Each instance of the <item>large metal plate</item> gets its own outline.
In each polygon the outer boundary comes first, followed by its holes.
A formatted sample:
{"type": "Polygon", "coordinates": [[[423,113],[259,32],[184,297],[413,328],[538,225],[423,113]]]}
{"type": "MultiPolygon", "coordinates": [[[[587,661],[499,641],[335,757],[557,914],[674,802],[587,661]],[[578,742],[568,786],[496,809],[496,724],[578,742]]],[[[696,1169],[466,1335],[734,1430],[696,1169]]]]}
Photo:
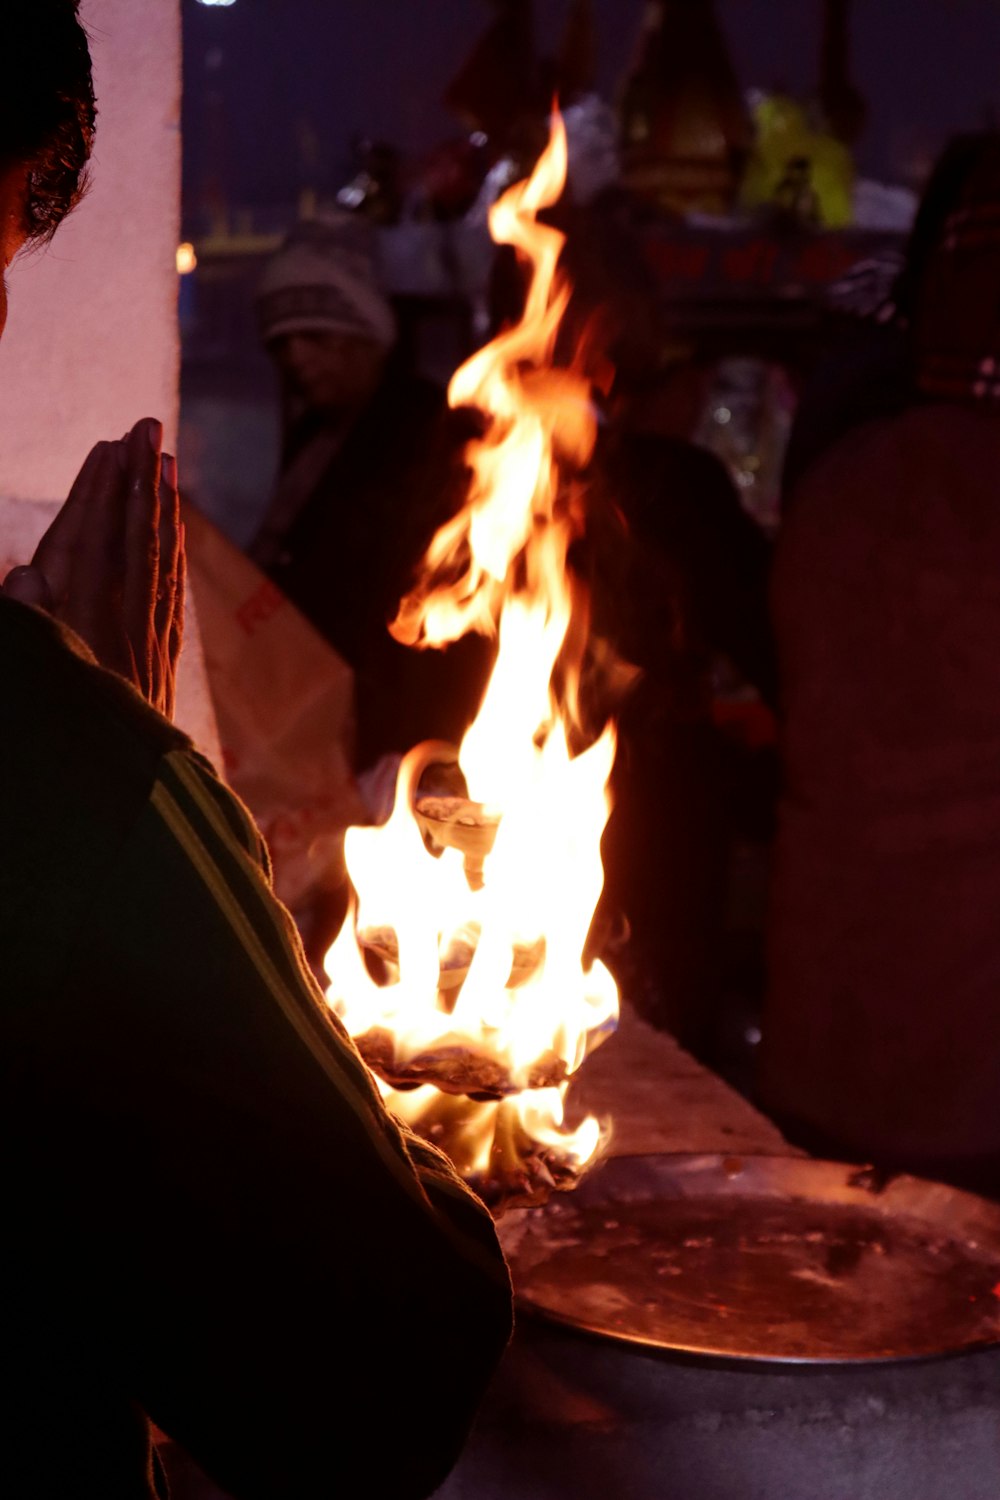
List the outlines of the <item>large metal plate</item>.
{"type": "Polygon", "coordinates": [[[904,1176],[882,1180],[869,1169],[793,1157],[658,1156],[609,1159],[572,1193],[556,1195],[544,1207],[510,1214],[500,1224],[520,1305],[567,1324],[625,1342],[711,1357],[801,1363],[884,1361],[934,1356],[1000,1341],[1000,1206],[948,1187],[904,1176]]]}

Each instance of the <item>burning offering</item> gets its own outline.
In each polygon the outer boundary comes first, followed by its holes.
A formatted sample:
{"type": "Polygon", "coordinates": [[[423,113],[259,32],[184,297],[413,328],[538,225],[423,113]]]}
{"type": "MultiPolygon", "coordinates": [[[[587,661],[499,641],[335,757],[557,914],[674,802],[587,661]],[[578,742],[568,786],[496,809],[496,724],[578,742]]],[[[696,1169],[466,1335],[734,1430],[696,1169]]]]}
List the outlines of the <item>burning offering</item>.
{"type": "Polygon", "coordinates": [[[593,1117],[569,1131],[562,1121],[568,1079],[616,1023],[619,997],[607,967],[586,957],[587,935],[604,884],[599,844],[609,811],[607,785],[616,752],[613,724],[595,735],[584,723],[579,685],[588,650],[589,598],[567,564],[570,546],[585,528],[581,476],[594,450],[596,419],[581,356],[558,368],[554,349],[571,291],[556,269],[565,237],[536,218],[561,195],[567,166],[565,131],[556,115],[551,139],[530,180],[512,187],[491,210],[491,232],[496,243],[513,246],[531,277],[523,318],[465,363],[451,382],[449,404],[479,409],[485,429],[466,454],[472,477],[466,505],[435,536],[392,630],[413,648],[440,647],[474,630],[497,640],[496,663],[479,712],[459,750],[434,742],[415,747],[402,762],[392,816],[383,827],[349,829],[345,856],[355,896],[351,915],[326,959],[328,1001],[355,1039],[393,1111],[442,1147],[493,1206],[542,1199],[555,1187],[571,1187],[600,1148],[603,1129],[593,1117]]]}

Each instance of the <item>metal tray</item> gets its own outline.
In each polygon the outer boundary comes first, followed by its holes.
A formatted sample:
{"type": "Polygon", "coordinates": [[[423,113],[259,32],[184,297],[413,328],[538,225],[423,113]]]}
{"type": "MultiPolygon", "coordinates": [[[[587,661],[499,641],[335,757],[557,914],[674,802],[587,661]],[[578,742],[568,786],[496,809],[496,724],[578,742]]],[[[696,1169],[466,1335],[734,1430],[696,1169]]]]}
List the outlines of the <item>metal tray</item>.
{"type": "Polygon", "coordinates": [[[945,1186],[905,1176],[885,1178],[868,1169],[800,1157],[682,1156],[609,1158],[572,1193],[555,1196],[543,1207],[509,1214],[500,1225],[520,1305],[564,1324],[628,1343],[713,1358],[800,1363],[887,1361],[928,1357],[1000,1342],[1000,1206],[945,1186]]]}

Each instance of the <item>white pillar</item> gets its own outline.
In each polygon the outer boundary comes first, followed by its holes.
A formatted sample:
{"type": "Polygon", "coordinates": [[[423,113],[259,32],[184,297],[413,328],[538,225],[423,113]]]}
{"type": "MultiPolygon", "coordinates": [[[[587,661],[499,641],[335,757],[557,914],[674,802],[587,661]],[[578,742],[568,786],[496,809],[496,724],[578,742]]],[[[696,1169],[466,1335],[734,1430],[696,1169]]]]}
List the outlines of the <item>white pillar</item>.
{"type": "MultiPolygon", "coordinates": [[[[89,194],[46,249],[21,258],[9,272],[10,313],[0,352],[0,567],[25,560],[95,440],[120,437],[141,416],[156,416],[164,423],[166,448],[176,451],[179,355],[176,309],[176,248],[179,234],[181,41],[180,0],[84,0],[81,13],[91,40],[99,115],[89,194]]],[[[197,635],[191,621],[179,688],[178,721],[211,753],[215,730],[197,635]]]]}

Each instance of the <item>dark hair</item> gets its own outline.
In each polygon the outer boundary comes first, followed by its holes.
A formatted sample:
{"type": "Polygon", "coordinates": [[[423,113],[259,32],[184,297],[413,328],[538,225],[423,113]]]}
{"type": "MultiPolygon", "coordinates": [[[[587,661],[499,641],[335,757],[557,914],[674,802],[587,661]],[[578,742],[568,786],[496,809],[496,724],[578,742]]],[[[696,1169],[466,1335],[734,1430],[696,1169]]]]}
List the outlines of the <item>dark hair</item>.
{"type": "Polygon", "coordinates": [[[86,166],[92,147],[96,114],[88,39],[79,18],[79,0],[5,0],[1,24],[6,67],[0,87],[0,162],[5,166],[25,165],[29,174],[24,219],[29,241],[46,242],[81,197],[86,185],[86,166]]]}
{"type": "Polygon", "coordinates": [[[910,260],[913,270],[908,331],[917,384],[922,393],[935,399],[988,401],[995,406],[1000,394],[1000,132],[984,132],[958,139],[949,146],[931,178],[911,244],[910,260]]]}
{"type": "Polygon", "coordinates": [[[920,291],[931,256],[939,249],[945,236],[948,219],[958,208],[974,173],[990,155],[996,156],[1000,134],[990,131],[959,134],[948,142],[934,166],[924,188],[906,247],[904,267],[896,283],[894,298],[898,315],[906,322],[914,315],[920,291]]]}

